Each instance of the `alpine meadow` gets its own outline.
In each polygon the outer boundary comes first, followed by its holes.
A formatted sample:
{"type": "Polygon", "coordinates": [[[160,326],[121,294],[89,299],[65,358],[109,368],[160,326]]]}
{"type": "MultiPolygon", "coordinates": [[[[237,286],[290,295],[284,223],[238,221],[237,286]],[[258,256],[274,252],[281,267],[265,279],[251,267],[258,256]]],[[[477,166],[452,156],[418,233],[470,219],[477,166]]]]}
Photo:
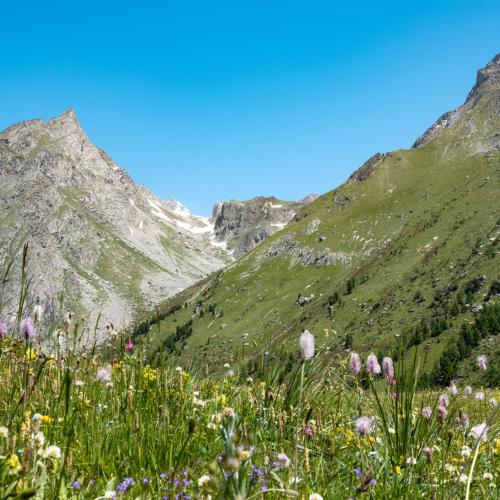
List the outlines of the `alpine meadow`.
{"type": "MultiPolygon", "coordinates": [[[[298,499],[302,500],[371,499],[491,499],[500,498],[500,283],[499,260],[500,216],[500,59],[499,53],[477,72],[476,81],[462,105],[444,114],[408,148],[373,155],[336,188],[321,195],[305,192],[294,199],[267,195],[268,185],[249,199],[216,202],[210,215],[195,215],[178,200],[161,196],[133,179],[107,152],[93,144],[72,107],[56,118],[21,121],[0,132],[0,499],[298,499]]],[[[191,170],[185,169],[185,183],[202,183],[191,170]]]]}

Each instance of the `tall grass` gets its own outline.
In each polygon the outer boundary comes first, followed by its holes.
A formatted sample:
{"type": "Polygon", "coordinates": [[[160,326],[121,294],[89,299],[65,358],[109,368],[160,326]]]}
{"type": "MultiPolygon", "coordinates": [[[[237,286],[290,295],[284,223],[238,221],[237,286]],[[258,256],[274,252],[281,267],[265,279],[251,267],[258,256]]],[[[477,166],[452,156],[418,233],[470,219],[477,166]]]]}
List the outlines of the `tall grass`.
{"type": "Polygon", "coordinates": [[[77,349],[82,327],[66,319],[46,330],[69,339],[63,349],[48,348],[47,336],[41,322],[35,341],[19,338],[19,320],[29,315],[23,302],[17,323],[9,325],[9,335],[0,341],[0,498],[262,498],[353,498],[365,495],[374,498],[497,498],[500,446],[497,406],[498,391],[465,391],[462,385],[444,396],[436,391],[418,391],[419,359],[400,356],[392,376],[350,372],[345,356],[323,353],[311,359],[270,363],[262,356],[251,377],[239,374],[237,366],[228,366],[226,376],[210,376],[200,367],[188,371],[160,358],[158,366],[150,366],[148,338],[132,347],[125,338],[116,338],[105,348],[77,349]],[[485,423],[488,432],[478,435],[478,424],[485,423]]]}

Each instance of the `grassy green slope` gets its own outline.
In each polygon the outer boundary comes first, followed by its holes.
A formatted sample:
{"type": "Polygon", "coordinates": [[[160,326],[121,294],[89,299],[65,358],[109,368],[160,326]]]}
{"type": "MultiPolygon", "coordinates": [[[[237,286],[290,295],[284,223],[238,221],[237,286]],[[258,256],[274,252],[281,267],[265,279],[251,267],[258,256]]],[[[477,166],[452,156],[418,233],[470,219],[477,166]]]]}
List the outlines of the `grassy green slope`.
{"type": "MultiPolygon", "coordinates": [[[[296,222],[276,234],[222,273],[188,290],[164,306],[165,313],[174,304],[188,304],[155,325],[149,339],[156,353],[186,363],[205,363],[216,366],[222,362],[234,360],[243,362],[267,349],[276,352],[267,345],[281,346],[296,342],[301,329],[308,328],[316,335],[319,347],[334,350],[346,348],[346,337],[351,337],[353,348],[361,352],[389,353],[401,338],[406,346],[422,318],[430,326],[433,319],[443,319],[447,326],[438,336],[425,338],[418,348],[429,345],[428,364],[432,366],[463,322],[472,319],[472,314],[463,304],[467,283],[484,274],[480,288],[465,298],[473,303],[480,303],[498,276],[498,238],[500,218],[498,211],[500,151],[476,154],[477,144],[500,129],[498,115],[491,115],[490,98],[486,97],[454,126],[444,130],[432,141],[417,149],[396,151],[385,156],[366,180],[349,182],[321,197],[305,209],[296,222]],[[189,320],[193,320],[192,333],[175,343],[177,353],[165,349],[165,340],[189,320]],[[325,255],[335,255],[340,259],[329,265],[314,264],[325,255]],[[335,303],[331,315],[327,309],[329,298],[337,292],[342,304],[335,303]],[[295,247],[283,254],[283,241],[291,237],[295,247]],[[300,293],[312,300],[302,308],[296,302],[300,293]],[[203,313],[192,314],[196,303],[203,301],[203,313]],[[355,279],[353,293],[347,294],[347,282],[355,279]],[[208,304],[215,304],[215,315],[208,311],[208,304]],[[475,134],[467,134],[472,125],[475,134]]],[[[498,349],[497,336],[484,340],[490,352],[498,349]]],[[[460,370],[468,369],[467,361],[460,370]]]]}

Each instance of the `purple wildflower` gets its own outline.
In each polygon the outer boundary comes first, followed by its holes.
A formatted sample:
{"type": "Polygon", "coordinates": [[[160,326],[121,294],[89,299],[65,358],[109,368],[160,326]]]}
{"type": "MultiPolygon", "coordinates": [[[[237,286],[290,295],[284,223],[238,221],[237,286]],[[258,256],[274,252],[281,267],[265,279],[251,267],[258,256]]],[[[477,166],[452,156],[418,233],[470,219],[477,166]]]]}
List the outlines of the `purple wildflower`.
{"type": "Polygon", "coordinates": [[[394,377],[394,367],[392,359],[389,357],[384,357],[382,362],[382,366],[384,374],[391,381],[394,377]]]}
{"type": "Polygon", "coordinates": [[[314,433],[312,427],[308,425],[305,425],[303,428],[303,432],[306,437],[308,438],[312,438],[314,433]]]}
{"type": "Polygon", "coordinates": [[[363,436],[370,434],[373,430],[374,424],[373,420],[367,417],[361,416],[363,417],[359,417],[356,421],[356,429],[359,434],[363,436]]]}
{"type": "Polygon", "coordinates": [[[432,414],[432,410],[429,406],[425,406],[422,410],[422,415],[424,419],[428,420],[430,419],[432,414]]]}
{"type": "Polygon", "coordinates": [[[439,423],[444,424],[447,414],[447,410],[445,406],[443,405],[439,405],[437,409],[437,419],[439,423]]]}
{"type": "Polygon", "coordinates": [[[0,323],[0,340],[4,338],[6,335],[8,331],[7,325],[5,323],[1,322],[0,323]]]}
{"type": "Polygon", "coordinates": [[[360,357],[356,352],[352,352],[351,354],[350,361],[350,369],[353,374],[357,374],[360,372],[361,368],[361,362],[360,357]]]}
{"type": "Polygon", "coordinates": [[[36,334],[36,330],[33,321],[30,317],[21,320],[19,325],[21,338],[25,340],[32,340],[34,339],[36,334]]]}
{"type": "Polygon", "coordinates": [[[367,358],[367,370],[369,374],[380,374],[381,372],[381,368],[378,362],[376,355],[372,352],[367,358]]]}
{"type": "Polygon", "coordinates": [[[445,394],[443,394],[439,396],[439,404],[444,407],[447,408],[449,404],[449,400],[447,395],[445,394]]]}
{"type": "Polygon", "coordinates": [[[481,355],[477,357],[477,363],[480,370],[485,371],[487,368],[487,360],[486,356],[482,355],[481,355]]]}

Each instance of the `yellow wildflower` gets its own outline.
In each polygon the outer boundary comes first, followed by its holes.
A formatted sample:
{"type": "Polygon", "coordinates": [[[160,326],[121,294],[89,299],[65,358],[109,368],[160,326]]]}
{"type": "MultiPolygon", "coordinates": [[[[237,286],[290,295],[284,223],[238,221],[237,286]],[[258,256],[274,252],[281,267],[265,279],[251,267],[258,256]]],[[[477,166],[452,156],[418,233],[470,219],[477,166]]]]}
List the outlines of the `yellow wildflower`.
{"type": "Polygon", "coordinates": [[[395,466],[394,469],[395,474],[397,475],[401,475],[401,470],[400,466],[395,466]]]}
{"type": "Polygon", "coordinates": [[[218,399],[218,404],[221,406],[225,406],[225,405],[227,402],[227,396],[226,398],[225,394],[221,394],[218,399]]]}
{"type": "Polygon", "coordinates": [[[28,361],[32,361],[36,359],[37,357],[36,350],[33,348],[28,348],[26,352],[26,360],[28,361]]]}
{"type": "Polygon", "coordinates": [[[54,422],[54,418],[47,415],[43,415],[41,418],[43,424],[49,425],[53,423],[54,422]]]}
{"type": "Polygon", "coordinates": [[[5,464],[9,467],[11,475],[12,474],[17,473],[22,469],[21,464],[17,455],[13,454],[6,460],[5,464]]]}

